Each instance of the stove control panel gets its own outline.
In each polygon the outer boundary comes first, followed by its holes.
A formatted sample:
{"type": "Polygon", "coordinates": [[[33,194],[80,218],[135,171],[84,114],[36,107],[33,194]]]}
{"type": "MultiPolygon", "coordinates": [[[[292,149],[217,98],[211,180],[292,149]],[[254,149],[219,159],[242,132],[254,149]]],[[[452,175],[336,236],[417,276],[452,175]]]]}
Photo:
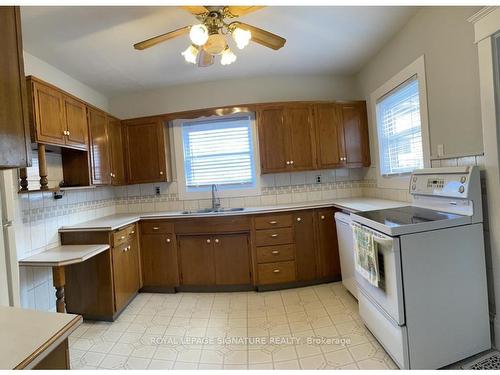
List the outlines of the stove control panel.
{"type": "Polygon", "coordinates": [[[419,175],[415,174],[411,176],[409,190],[412,195],[421,195],[440,196],[460,198],[467,198],[468,194],[468,183],[469,177],[467,173],[452,173],[448,174],[423,174],[419,175]]]}

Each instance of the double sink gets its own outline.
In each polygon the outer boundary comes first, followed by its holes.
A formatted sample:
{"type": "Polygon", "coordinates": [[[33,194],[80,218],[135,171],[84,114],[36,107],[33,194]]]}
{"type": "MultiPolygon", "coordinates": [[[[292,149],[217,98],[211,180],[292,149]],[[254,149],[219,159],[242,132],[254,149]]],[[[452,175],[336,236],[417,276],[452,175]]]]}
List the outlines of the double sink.
{"type": "Polygon", "coordinates": [[[221,213],[234,212],[243,211],[246,209],[244,208],[203,208],[205,209],[191,210],[186,210],[181,212],[181,214],[185,215],[194,214],[198,214],[221,213]]]}

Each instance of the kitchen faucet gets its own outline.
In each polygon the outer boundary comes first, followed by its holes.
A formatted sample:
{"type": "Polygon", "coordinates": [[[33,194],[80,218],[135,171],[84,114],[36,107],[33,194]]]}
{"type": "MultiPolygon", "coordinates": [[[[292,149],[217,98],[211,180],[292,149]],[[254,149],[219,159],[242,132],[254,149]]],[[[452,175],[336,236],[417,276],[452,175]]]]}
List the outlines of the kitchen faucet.
{"type": "Polygon", "coordinates": [[[211,188],[212,196],[212,210],[215,211],[219,210],[221,205],[220,203],[220,199],[217,195],[217,186],[216,184],[212,184],[211,188]]]}

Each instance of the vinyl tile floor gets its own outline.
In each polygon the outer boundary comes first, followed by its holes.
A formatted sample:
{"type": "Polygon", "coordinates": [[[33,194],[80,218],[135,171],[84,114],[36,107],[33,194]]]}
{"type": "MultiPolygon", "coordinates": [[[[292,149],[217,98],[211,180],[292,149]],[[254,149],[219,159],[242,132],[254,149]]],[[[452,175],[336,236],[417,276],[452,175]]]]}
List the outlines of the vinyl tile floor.
{"type": "Polygon", "coordinates": [[[301,288],[270,292],[192,293],[162,294],[141,293],[134,299],[115,322],[98,322],[86,321],[69,337],[71,369],[393,369],[398,368],[377,341],[364,326],[358,314],[357,302],[339,282],[301,288]]]}

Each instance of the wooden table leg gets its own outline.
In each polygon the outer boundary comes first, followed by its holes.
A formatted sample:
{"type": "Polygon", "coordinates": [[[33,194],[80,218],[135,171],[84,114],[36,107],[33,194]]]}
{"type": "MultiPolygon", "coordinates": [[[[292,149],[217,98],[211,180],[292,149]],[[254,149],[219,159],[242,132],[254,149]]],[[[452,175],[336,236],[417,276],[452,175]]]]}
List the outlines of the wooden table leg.
{"type": "Polygon", "coordinates": [[[56,289],[56,308],[57,312],[62,313],[66,313],[65,296],[65,292],[64,288],[65,284],[65,271],[64,266],[52,266],[53,278],[53,284],[56,289]]]}
{"type": "Polygon", "coordinates": [[[23,191],[28,191],[27,169],[28,168],[20,168],[19,172],[20,182],[20,190],[23,191]]]}
{"type": "Polygon", "coordinates": [[[47,168],[46,157],[46,148],[44,144],[38,144],[38,159],[39,167],[40,185],[40,189],[43,190],[47,190],[48,188],[47,168]]]}

